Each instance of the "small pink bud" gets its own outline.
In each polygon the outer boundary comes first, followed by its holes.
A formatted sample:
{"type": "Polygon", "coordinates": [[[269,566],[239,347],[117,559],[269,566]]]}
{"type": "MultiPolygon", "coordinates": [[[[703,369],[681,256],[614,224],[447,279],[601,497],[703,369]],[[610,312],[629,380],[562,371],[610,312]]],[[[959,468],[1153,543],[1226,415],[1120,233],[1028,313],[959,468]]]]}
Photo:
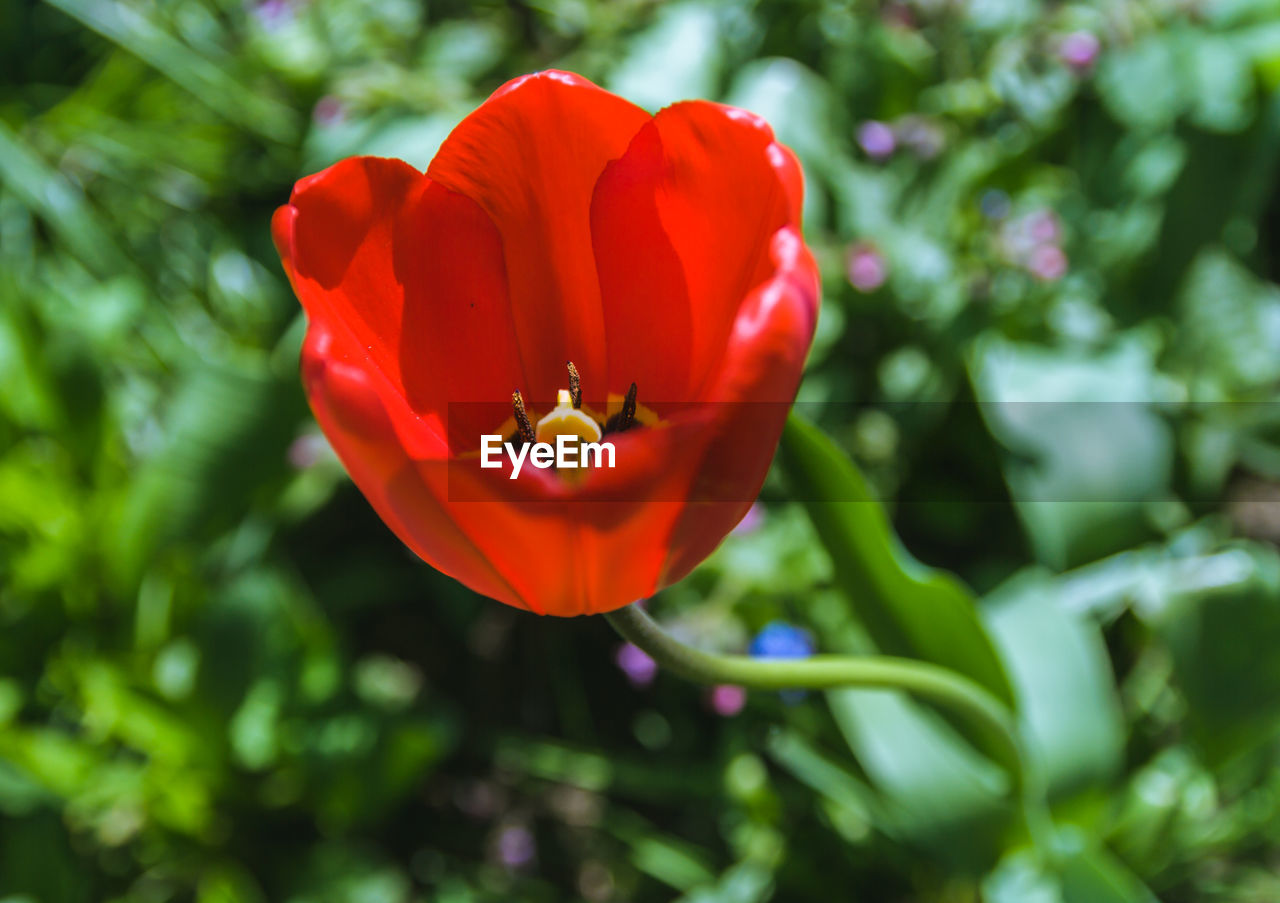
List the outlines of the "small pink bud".
{"type": "Polygon", "coordinates": [[[618,648],[615,660],[617,665],[624,673],[632,686],[639,688],[645,687],[652,683],[657,673],[657,664],[650,656],[638,647],[630,643],[626,643],[618,648]]]}
{"type": "Polygon", "coordinates": [[[1025,220],[1025,228],[1030,239],[1036,244],[1057,244],[1061,239],[1061,225],[1057,216],[1053,211],[1046,209],[1041,209],[1028,214],[1025,220]]]}
{"type": "Polygon", "coordinates": [[[846,274],[851,285],[859,291],[866,293],[873,292],[881,287],[887,279],[888,267],[883,256],[873,244],[861,242],[851,246],[846,259],[846,274]]]}
{"type": "Polygon", "coordinates": [[[252,15],[266,28],[274,29],[286,24],[294,17],[293,5],[287,0],[263,0],[251,6],[252,15]]]}
{"type": "Polygon", "coordinates": [[[747,695],[746,691],[743,687],[732,685],[717,685],[710,692],[709,701],[711,708],[719,715],[723,717],[731,717],[737,715],[745,706],[747,695]]]}
{"type": "Polygon", "coordinates": [[[763,508],[759,502],[754,502],[731,532],[736,535],[746,535],[755,532],[763,523],[765,518],[763,508]]]}
{"type": "Polygon", "coordinates": [[[341,122],[345,114],[345,107],[340,99],[332,95],[326,95],[318,100],[314,106],[312,115],[315,123],[321,126],[331,126],[341,122]]]}
{"type": "Polygon", "coordinates": [[[1076,31],[1065,36],[1059,41],[1057,51],[1059,59],[1066,65],[1078,74],[1088,71],[1095,63],[1100,51],[1100,42],[1096,35],[1087,31],[1076,31]]]}
{"type": "Polygon", "coordinates": [[[1068,268],[1068,258],[1061,248],[1055,245],[1041,245],[1033,250],[1030,255],[1027,266],[1028,271],[1037,278],[1047,282],[1056,281],[1064,276],[1068,268]]]}

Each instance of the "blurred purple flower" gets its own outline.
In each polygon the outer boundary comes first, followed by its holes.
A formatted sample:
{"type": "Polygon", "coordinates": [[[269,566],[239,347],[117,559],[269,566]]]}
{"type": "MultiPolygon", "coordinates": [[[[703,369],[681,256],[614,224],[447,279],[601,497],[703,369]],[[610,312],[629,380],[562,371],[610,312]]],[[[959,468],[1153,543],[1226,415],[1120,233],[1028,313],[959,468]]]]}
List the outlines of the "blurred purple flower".
{"type": "Polygon", "coordinates": [[[293,440],[287,451],[287,458],[291,466],[299,470],[305,470],[315,465],[323,455],[328,444],[324,436],[318,433],[304,433],[293,440]]]}
{"type": "Polygon", "coordinates": [[[1061,247],[1063,232],[1061,221],[1056,213],[1049,208],[1041,207],[1003,224],[999,233],[999,243],[1004,257],[1011,263],[1024,268],[1039,279],[1052,282],[1065,274],[1067,267],[1067,258],[1061,247]]]}
{"type": "Polygon", "coordinates": [[[502,828],[497,839],[497,855],[502,864],[509,869],[518,869],[530,864],[536,856],[536,842],[531,832],[522,826],[514,825],[502,828]]]}
{"type": "Polygon", "coordinates": [[[872,292],[880,288],[887,279],[888,271],[887,261],[875,246],[867,242],[859,242],[850,247],[846,259],[846,275],[852,286],[859,291],[866,293],[872,292]]]}
{"type": "Polygon", "coordinates": [[[856,136],[858,144],[868,156],[875,160],[884,160],[894,153],[896,146],[896,141],[893,129],[888,125],[879,121],[871,120],[863,123],[858,127],[856,136]]]}
{"type": "Polygon", "coordinates": [[[333,95],[325,95],[316,102],[312,112],[313,120],[319,126],[329,126],[336,125],[342,121],[345,115],[345,106],[339,98],[333,95]]]}
{"type": "Polygon", "coordinates": [[[1057,244],[1061,239],[1062,235],[1061,224],[1056,214],[1051,210],[1042,208],[1028,214],[1023,222],[1028,236],[1035,245],[1050,244],[1057,244]]]}
{"type": "Polygon", "coordinates": [[[1041,245],[1031,252],[1027,265],[1028,271],[1037,278],[1043,281],[1055,281],[1064,276],[1068,268],[1068,259],[1064,251],[1056,245],[1041,245]]]}
{"type": "Polygon", "coordinates": [[[940,154],[945,146],[945,135],[939,123],[925,117],[912,115],[904,117],[897,125],[896,133],[898,140],[918,158],[922,160],[932,160],[940,154]]]}
{"type": "Polygon", "coordinates": [[[711,689],[708,699],[711,707],[721,717],[731,717],[737,715],[745,706],[747,695],[746,690],[742,687],[734,685],[717,685],[711,689]]]}
{"type": "Polygon", "coordinates": [[[265,29],[273,29],[284,25],[293,17],[294,11],[292,2],[288,0],[262,0],[251,4],[251,13],[265,29]]]}
{"type": "Polygon", "coordinates": [[[732,529],[731,533],[737,535],[747,535],[756,531],[763,524],[765,517],[763,508],[759,502],[754,502],[749,508],[736,526],[732,529]]]}
{"type": "Polygon", "coordinates": [[[615,659],[616,663],[626,676],[629,682],[636,688],[646,687],[652,683],[657,673],[657,664],[650,656],[638,647],[630,643],[625,643],[619,647],[615,659]]]}
{"type": "Polygon", "coordinates": [[[1097,60],[1101,47],[1098,37],[1089,31],[1076,31],[1062,37],[1058,43],[1057,54],[1060,60],[1078,74],[1088,71],[1097,60]]]}

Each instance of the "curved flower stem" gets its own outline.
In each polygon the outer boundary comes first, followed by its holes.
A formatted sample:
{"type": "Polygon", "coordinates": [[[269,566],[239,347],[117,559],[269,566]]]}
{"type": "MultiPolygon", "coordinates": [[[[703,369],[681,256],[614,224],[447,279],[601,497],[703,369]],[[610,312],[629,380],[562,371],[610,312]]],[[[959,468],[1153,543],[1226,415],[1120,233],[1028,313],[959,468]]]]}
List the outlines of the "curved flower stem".
{"type": "Polygon", "coordinates": [[[1043,792],[1030,767],[1011,712],[998,699],[970,678],[931,663],[901,657],[817,655],[801,659],[757,659],[746,656],[709,653],[686,645],[665,632],[640,606],[633,604],[604,616],[622,637],[647,653],[658,665],[696,683],[731,684],[759,690],[865,688],[901,690],[946,707],[992,730],[1006,745],[1017,771],[1014,777],[1029,835],[1041,851],[1052,854],[1053,826],[1043,792]]]}

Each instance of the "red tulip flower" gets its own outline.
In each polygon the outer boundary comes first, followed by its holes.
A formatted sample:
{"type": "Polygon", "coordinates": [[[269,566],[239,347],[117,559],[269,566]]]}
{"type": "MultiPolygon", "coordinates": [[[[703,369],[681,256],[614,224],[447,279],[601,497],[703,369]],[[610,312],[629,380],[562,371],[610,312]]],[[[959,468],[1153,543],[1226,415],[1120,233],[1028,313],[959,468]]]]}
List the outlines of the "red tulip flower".
{"type": "Polygon", "coordinates": [[[680,579],[712,551],[749,508],[767,471],[812,338],[820,290],[815,264],[799,233],[802,177],[796,160],[756,115],[709,102],[679,103],[653,115],[569,72],[548,71],[516,79],[501,88],[451,133],[425,174],[398,160],[356,156],[300,181],[273,219],[274,241],[310,322],[301,358],[303,379],[315,416],[358,487],[397,536],[425,561],[482,594],[534,612],[569,616],[614,610],[680,579]],[[574,470],[481,468],[481,436],[499,434],[520,445],[565,433],[614,443],[615,465],[574,470]]]}

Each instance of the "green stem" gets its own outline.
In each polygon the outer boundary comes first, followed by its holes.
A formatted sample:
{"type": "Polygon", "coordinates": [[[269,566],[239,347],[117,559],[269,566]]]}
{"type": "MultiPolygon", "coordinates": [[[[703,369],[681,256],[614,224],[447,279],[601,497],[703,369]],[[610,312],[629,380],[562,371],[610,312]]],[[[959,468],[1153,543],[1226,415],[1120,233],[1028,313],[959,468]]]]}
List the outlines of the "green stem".
{"type": "Polygon", "coordinates": [[[1009,760],[1016,765],[1015,780],[1029,834],[1044,852],[1052,851],[1052,825],[1043,794],[1030,769],[1012,714],[997,698],[971,679],[932,663],[898,657],[817,655],[801,659],[762,659],[705,652],[682,643],[665,631],[637,604],[604,615],[619,635],[647,653],[659,666],[694,682],[709,684],[731,684],[759,690],[865,688],[901,690],[946,707],[993,730],[1008,747],[1009,760]]]}

